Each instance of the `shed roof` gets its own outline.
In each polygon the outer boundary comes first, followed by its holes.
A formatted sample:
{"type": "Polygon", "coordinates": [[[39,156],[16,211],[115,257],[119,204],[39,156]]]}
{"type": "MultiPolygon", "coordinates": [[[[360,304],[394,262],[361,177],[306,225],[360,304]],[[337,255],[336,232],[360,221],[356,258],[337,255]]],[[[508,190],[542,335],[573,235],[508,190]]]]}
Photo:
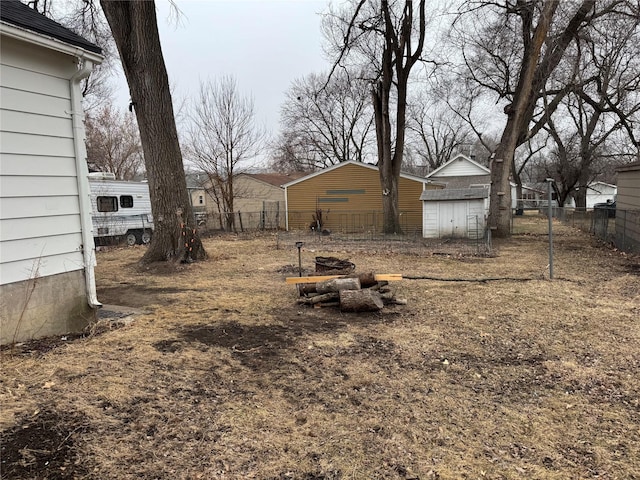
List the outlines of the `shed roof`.
{"type": "Polygon", "coordinates": [[[474,185],[478,186],[478,184],[491,184],[491,178],[489,174],[484,175],[478,175],[442,177],[437,179],[440,182],[446,184],[446,188],[451,189],[467,189],[474,185]]]}
{"type": "Polygon", "coordinates": [[[485,199],[489,196],[489,188],[464,188],[454,189],[444,188],[446,189],[434,190],[424,190],[420,196],[420,200],[425,201],[437,201],[460,200],[485,199]]]}
{"type": "Polygon", "coordinates": [[[101,54],[102,49],[69,29],[39,13],[35,10],[17,0],[2,0],[0,7],[0,20],[18,27],[43,35],[54,38],[65,43],[79,47],[83,49],[94,53],[101,54]]]}

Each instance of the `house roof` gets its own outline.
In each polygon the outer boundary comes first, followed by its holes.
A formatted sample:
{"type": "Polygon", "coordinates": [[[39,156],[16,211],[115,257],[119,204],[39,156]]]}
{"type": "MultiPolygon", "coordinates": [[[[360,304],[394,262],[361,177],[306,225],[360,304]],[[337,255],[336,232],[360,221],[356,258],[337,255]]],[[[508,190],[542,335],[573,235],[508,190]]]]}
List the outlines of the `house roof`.
{"type": "Polygon", "coordinates": [[[203,189],[205,185],[209,180],[208,176],[203,173],[187,173],[185,176],[187,187],[189,189],[203,189]]]}
{"type": "Polygon", "coordinates": [[[447,162],[438,168],[427,175],[426,176],[427,178],[436,177],[451,164],[461,159],[465,160],[482,171],[486,174],[490,174],[492,172],[488,168],[480,164],[463,154],[458,154],[447,162]]]}
{"type": "Polygon", "coordinates": [[[277,187],[281,187],[286,184],[296,180],[306,175],[305,173],[298,172],[296,173],[287,174],[275,173],[258,173],[254,174],[248,173],[242,174],[252,178],[257,180],[277,187]]]}
{"type": "MultiPolygon", "coordinates": [[[[348,161],[339,163],[331,166],[324,169],[307,175],[283,185],[282,186],[286,188],[301,182],[336,169],[341,168],[347,165],[352,165],[373,170],[377,172],[378,168],[377,166],[351,160],[350,160],[348,161]]],[[[424,184],[428,183],[441,185],[443,183],[429,180],[426,178],[404,173],[400,173],[400,177],[419,182],[424,184]]]]}
{"type": "Polygon", "coordinates": [[[454,189],[448,188],[444,189],[434,190],[424,190],[420,196],[420,200],[425,201],[436,201],[459,200],[484,199],[489,196],[489,188],[458,188],[454,189]]]}
{"type": "Polygon", "coordinates": [[[47,36],[94,53],[101,54],[102,52],[101,48],[85,39],[69,29],[39,13],[35,10],[17,0],[2,0],[0,7],[0,21],[43,35],[47,36]]]}
{"type": "Polygon", "coordinates": [[[597,187],[598,185],[608,187],[616,190],[617,186],[615,185],[599,181],[595,181],[588,184],[587,188],[594,191],[599,192],[598,188],[597,187]]]}

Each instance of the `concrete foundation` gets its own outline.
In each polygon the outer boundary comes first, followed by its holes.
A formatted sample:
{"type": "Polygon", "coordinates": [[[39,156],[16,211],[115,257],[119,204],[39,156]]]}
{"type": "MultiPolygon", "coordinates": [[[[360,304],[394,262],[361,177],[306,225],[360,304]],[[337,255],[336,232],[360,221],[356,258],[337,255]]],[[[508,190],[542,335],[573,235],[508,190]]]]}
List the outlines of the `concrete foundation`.
{"type": "Polygon", "coordinates": [[[0,286],[0,344],[4,345],[54,335],[79,332],[96,319],[96,310],[91,309],[87,302],[84,271],[78,270],[72,272],[46,277],[42,277],[0,286]]]}

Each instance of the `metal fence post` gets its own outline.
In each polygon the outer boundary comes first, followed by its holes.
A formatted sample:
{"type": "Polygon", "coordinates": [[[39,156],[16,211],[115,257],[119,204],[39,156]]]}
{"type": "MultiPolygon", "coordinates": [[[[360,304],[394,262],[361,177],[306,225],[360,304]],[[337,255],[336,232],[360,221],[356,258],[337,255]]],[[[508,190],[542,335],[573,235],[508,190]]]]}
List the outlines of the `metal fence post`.
{"type": "Polygon", "coordinates": [[[552,202],[552,184],[554,180],[550,178],[547,178],[546,181],[548,185],[548,189],[547,193],[548,197],[548,227],[549,249],[549,276],[550,280],[553,279],[553,236],[552,219],[553,215],[552,202]]]}

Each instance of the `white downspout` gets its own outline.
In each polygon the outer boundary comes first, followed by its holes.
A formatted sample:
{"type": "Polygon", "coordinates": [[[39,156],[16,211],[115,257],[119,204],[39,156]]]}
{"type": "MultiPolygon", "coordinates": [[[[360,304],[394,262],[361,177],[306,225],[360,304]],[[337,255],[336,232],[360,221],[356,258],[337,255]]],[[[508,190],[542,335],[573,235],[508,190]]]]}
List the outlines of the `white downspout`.
{"type": "Polygon", "coordinates": [[[285,186],[284,190],[285,192],[285,231],[289,232],[289,228],[288,213],[289,215],[288,206],[288,187],[285,186]]]}
{"type": "Polygon", "coordinates": [[[84,141],[85,132],[83,122],[84,114],[82,105],[79,85],[81,80],[86,79],[93,69],[93,62],[79,55],[79,69],[70,79],[70,86],[71,112],[77,177],[83,248],[83,254],[87,300],[90,307],[94,309],[101,308],[102,304],[98,301],[95,283],[95,275],[94,268],[96,264],[95,249],[91,212],[90,193],[88,181],[88,169],[86,161],[86,149],[84,141]]]}

